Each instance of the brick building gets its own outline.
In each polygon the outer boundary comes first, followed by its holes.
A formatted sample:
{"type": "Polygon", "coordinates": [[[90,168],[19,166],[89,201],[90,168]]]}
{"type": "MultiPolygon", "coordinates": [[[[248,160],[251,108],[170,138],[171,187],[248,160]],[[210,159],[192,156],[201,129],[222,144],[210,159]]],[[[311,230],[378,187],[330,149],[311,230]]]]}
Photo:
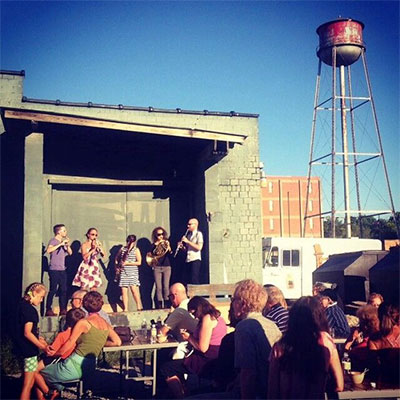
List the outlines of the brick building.
{"type": "MultiPolygon", "coordinates": [[[[94,226],[99,230],[100,238],[108,253],[103,260],[104,284],[100,291],[109,297],[114,285],[107,275],[113,265],[113,256],[130,232],[136,234],[142,254],[149,248],[151,231],[155,226],[163,225],[170,234],[173,249],[185,231],[188,218],[197,217],[205,239],[202,276],[203,283],[233,283],[248,276],[262,281],[261,207],[258,130],[258,115],[232,112],[222,112],[156,109],[151,107],[137,107],[31,99],[23,97],[24,72],[0,71],[0,125],[2,176],[2,286],[3,310],[12,311],[21,294],[21,289],[29,283],[42,280],[47,283],[46,258],[41,251],[53,235],[52,226],[57,223],[65,223],[75,251],[76,260],[70,259],[72,272],[80,260],[79,247],[88,228],[94,226]]],[[[152,284],[152,270],[145,263],[140,270],[143,291],[152,284]]],[[[180,272],[177,264],[174,272],[180,272]]]]}
{"type": "MultiPolygon", "coordinates": [[[[263,237],[301,237],[303,229],[307,190],[307,177],[283,176],[267,176],[262,182],[261,194],[262,202],[263,237]]],[[[308,200],[308,215],[313,215],[320,214],[321,210],[321,187],[320,178],[316,177],[312,177],[308,200]]],[[[323,227],[319,216],[306,219],[305,237],[323,237],[323,227]]]]}

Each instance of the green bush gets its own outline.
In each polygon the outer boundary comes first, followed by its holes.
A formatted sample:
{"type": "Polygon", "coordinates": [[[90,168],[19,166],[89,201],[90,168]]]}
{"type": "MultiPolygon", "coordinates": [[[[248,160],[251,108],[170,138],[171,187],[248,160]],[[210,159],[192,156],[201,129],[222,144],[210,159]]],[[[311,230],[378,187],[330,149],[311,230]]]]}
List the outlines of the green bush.
{"type": "Polygon", "coordinates": [[[22,360],[20,356],[17,356],[14,347],[12,340],[8,337],[3,337],[1,343],[1,375],[14,375],[22,372],[21,364],[22,366],[22,360]]]}

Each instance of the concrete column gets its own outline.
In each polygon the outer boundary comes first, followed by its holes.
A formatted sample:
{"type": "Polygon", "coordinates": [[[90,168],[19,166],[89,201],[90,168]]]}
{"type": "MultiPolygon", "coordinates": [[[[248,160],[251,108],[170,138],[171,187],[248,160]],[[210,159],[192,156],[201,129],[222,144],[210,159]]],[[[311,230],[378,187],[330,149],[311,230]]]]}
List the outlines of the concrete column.
{"type": "Polygon", "coordinates": [[[43,134],[39,133],[32,133],[25,138],[25,154],[24,167],[25,171],[24,188],[24,233],[23,256],[23,274],[22,281],[23,289],[33,282],[40,282],[41,276],[41,261],[43,208],[43,187],[42,183],[43,173],[43,134]]]}

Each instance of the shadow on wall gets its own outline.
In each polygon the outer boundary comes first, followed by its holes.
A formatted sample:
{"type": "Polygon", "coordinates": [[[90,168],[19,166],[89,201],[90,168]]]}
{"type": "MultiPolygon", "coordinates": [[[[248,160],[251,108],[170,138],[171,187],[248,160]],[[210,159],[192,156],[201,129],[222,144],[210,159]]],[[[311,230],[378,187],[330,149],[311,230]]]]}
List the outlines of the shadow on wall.
{"type": "Polygon", "coordinates": [[[79,289],[78,287],[72,286],[72,282],[77,272],[79,266],[82,261],[82,257],[80,253],[81,242],[75,239],[71,244],[72,254],[71,256],[67,256],[65,260],[66,269],[67,273],[67,298],[70,299],[75,291],[79,289]]]}
{"type": "Polygon", "coordinates": [[[150,251],[151,247],[151,243],[149,239],[145,238],[140,238],[137,242],[137,246],[139,249],[142,256],[142,262],[139,268],[140,292],[144,311],[145,310],[149,310],[153,308],[153,301],[152,294],[154,283],[154,277],[152,268],[147,265],[146,260],[146,254],[150,251]]]}
{"type": "Polygon", "coordinates": [[[104,267],[104,276],[107,281],[107,286],[105,292],[105,294],[113,312],[118,312],[118,306],[123,310],[123,305],[120,297],[121,295],[121,290],[119,287],[118,282],[115,281],[115,260],[118,252],[122,247],[122,245],[114,245],[110,250],[109,261],[107,267],[104,267]]]}

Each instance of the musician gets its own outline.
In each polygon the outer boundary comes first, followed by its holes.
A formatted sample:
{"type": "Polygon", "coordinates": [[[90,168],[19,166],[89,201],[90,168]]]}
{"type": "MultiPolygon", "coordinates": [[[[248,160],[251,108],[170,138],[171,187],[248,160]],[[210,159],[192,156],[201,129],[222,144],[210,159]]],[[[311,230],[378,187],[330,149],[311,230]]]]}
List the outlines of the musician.
{"type": "Polygon", "coordinates": [[[170,256],[172,251],[171,249],[167,231],[162,227],[158,227],[153,230],[151,235],[153,244],[150,252],[156,261],[153,267],[154,278],[156,286],[156,308],[160,309],[164,307],[166,308],[170,306],[169,295],[169,286],[171,274],[171,267],[170,256]]]}
{"type": "Polygon", "coordinates": [[[116,257],[116,262],[121,269],[119,282],[119,286],[121,289],[124,311],[128,311],[128,288],[129,288],[136,303],[137,311],[141,311],[143,307],[141,300],[140,289],[139,272],[138,268],[142,262],[142,257],[139,249],[136,245],[136,236],[133,234],[129,234],[126,239],[126,245],[120,249],[116,257]]]}
{"type": "Polygon", "coordinates": [[[65,257],[68,255],[72,255],[72,250],[70,246],[69,239],[67,236],[67,230],[64,224],[58,224],[53,227],[53,230],[55,237],[49,241],[46,251],[50,256],[49,276],[50,282],[50,288],[47,299],[45,316],[57,316],[52,309],[52,303],[54,296],[59,288],[60,292],[59,299],[60,311],[60,315],[65,315],[67,311],[67,275],[65,263],[65,257]]]}
{"type": "Polygon", "coordinates": [[[177,245],[183,245],[187,251],[186,258],[184,274],[184,280],[185,284],[191,283],[192,284],[200,284],[201,253],[203,246],[203,236],[202,232],[197,229],[199,224],[198,219],[192,218],[188,221],[187,228],[188,230],[186,235],[182,237],[181,242],[177,245]]]}
{"type": "Polygon", "coordinates": [[[102,285],[102,281],[100,273],[100,265],[98,259],[99,256],[104,257],[105,253],[98,239],[98,230],[95,228],[89,228],[85,236],[88,239],[81,245],[81,254],[83,259],[73,280],[71,285],[80,287],[80,289],[89,291],[98,289],[102,285]]]}

